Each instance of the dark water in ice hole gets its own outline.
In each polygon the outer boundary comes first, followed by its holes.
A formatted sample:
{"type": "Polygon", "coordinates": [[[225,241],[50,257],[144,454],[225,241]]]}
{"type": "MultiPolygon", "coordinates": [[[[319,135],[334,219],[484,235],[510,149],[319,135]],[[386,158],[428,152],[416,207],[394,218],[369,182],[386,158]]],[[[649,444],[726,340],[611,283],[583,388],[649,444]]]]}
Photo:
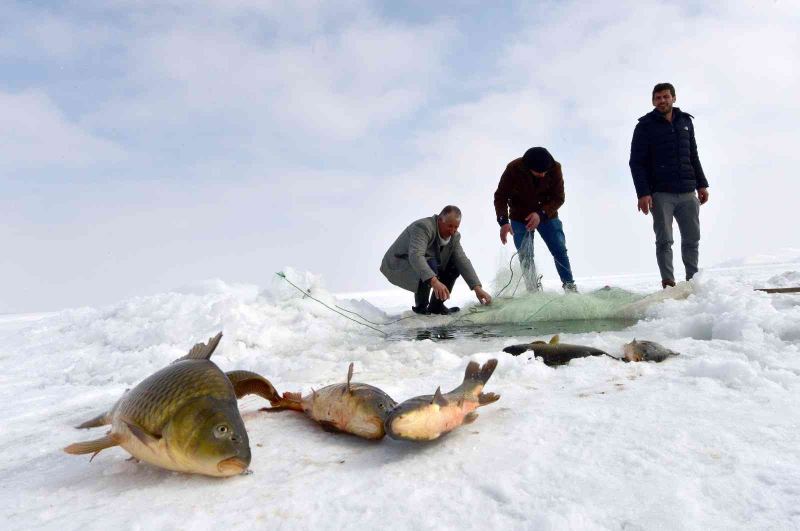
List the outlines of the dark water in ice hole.
{"type": "Polygon", "coordinates": [[[396,330],[389,334],[387,339],[396,341],[423,340],[443,341],[457,339],[485,339],[501,337],[516,337],[546,339],[555,334],[568,333],[585,333],[623,330],[635,324],[638,320],[632,319],[588,319],[580,320],[545,321],[517,324],[496,324],[474,325],[466,324],[451,326],[441,326],[396,330]]]}

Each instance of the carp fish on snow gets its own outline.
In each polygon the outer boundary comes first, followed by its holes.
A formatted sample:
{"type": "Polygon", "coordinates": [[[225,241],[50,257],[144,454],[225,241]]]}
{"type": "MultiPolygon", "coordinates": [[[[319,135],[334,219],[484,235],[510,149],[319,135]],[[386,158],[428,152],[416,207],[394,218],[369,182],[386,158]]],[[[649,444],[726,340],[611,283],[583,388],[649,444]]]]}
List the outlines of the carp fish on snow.
{"type": "Polygon", "coordinates": [[[110,424],[111,428],[103,438],[72,444],[63,449],[70,454],[96,454],[107,448],[121,446],[135,458],[169,470],[222,477],[244,473],[250,464],[251,456],[248,436],[237,406],[236,398],[254,392],[263,396],[270,394],[267,381],[255,373],[234,370],[234,382],[209,359],[219,343],[223,333],[219,333],[205,344],[199,342],[184,356],[148,377],[124,394],[109,411],[81,424],[77,428],[91,428],[110,424]]]}
{"type": "Polygon", "coordinates": [[[398,404],[391,397],[379,388],[367,384],[352,382],[353,370],[353,363],[350,363],[346,382],[327,386],[313,391],[304,397],[299,393],[286,392],[281,396],[276,395],[270,401],[273,407],[263,409],[270,411],[289,409],[303,412],[310,418],[318,423],[327,431],[349,433],[363,438],[375,440],[383,438],[385,434],[384,423],[387,415],[398,404]]]}
{"type": "Polygon", "coordinates": [[[639,362],[644,361],[661,362],[670,357],[680,355],[678,353],[666,348],[655,342],[644,340],[639,340],[633,339],[633,341],[623,346],[623,360],[627,362],[639,362]]]}
{"type": "Polygon", "coordinates": [[[497,359],[491,359],[482,366],[472,360],[467,366],[463,382],[457,388],[443,395],[438,387],[434,395],[426,395],[412,398],[401,403],[390,413],[385,423],[386,432],[392,439],[415,441],[428,441],[433,440],[463,424],[468,424],[474,421],[478,415],[475,411],[477,408],[497,401],[501,397],[494,393],[482,393],[484,386],[493,373],[497,365],[497,359]]]}
{"type": "Polygon", "coordinates": [[[527,351],[533,351],[535,357],[542,358],[543,362],[549,366],[556,366],[568,364],[571,359],[603,355],[614,357],[601,350],[593,347],[561,343],[559,335],[554,335],[549,342],[539,341],[534,341],[528,344],[521,344],[505,347],[503,351],[511,354],[517,356],[527,351]]]}

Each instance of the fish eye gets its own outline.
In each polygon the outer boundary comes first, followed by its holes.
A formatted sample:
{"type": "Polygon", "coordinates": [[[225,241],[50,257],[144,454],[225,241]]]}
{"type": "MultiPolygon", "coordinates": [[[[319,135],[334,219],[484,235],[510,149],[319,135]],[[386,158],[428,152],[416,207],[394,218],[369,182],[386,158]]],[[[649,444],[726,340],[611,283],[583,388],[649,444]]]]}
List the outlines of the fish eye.
{"type": "Polygon", "coordinates": [[[214,429],[214,435],[218,438],[223,438],[227,437],[230,431],[229,427],[228,426],[224,424],[219,424],[221,425],[217,425],[214,429]]]}

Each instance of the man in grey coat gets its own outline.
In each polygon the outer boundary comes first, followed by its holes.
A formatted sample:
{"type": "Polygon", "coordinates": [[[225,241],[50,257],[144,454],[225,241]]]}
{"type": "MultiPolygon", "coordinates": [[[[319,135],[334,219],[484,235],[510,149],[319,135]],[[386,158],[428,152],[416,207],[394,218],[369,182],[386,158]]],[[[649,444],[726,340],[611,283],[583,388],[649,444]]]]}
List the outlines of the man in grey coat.
{"type": "Polygon", "coordinates": [[[411,307],[415,313],[447,315],[458,311],[458,307],[448,308],[444,306],[444,301],[448,299],[457,278],[462,275],[470,290],[474,291],[481,304],[491,304],[491,296],[484,290],[470,261],[465,254],[460,243],[460,235],[457,231],[461,220],[461,211],[457,206],[447,205],[439,214],[417,220],[408,226],[385,253],[380,270],[392,284],[415,293],[415,306],[411,307]]]}

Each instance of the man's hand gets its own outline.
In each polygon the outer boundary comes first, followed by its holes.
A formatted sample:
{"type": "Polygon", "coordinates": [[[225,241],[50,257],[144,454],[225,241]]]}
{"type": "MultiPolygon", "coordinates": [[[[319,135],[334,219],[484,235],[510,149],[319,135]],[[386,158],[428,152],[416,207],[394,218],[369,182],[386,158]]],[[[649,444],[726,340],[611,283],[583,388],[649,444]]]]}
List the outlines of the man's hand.
{"type": "Polygon", "coordinates": [[[439,300],[444,301],[449,300],[450,293],[447,287],[440,281],[436,277],[432,277],[430,284],[433,291],[435,295],[439,300]]]}
{"type": "Polygon", "coordinates": [[[482,289],[481,285],[474,287],[474,291],[479,301],[482,305],[487,305],[491,304],[492,298],[489,293],[482,289]]]}
{"type": "Polygon", "coordinates": [[[530,213],[525,219],[526,223],[526,227],[528,231],[532,231],[536,229],[540,223],[541,220],[539,214],[535,212],[530,213]]]}
{"type": "Polygon", "coordinates": [[[638,203],[638,210],[642,212],[646,215],[651,211],[653,206],[652,195],[646,195],[639,198],[638,203]]]}
{"type": "Polygon", "coordinates": [[[510,232],[513,236],[513,231],[510,223],[508,223],[500,227],[500,237],[502,244],[506,245],[507,241],[507,236],[510,232]]]}
{"type": "Polygon", "coordinates": [[[697,191],[697,195],[700,203],[701,205],[706,203],[708,201],[709,197],[708,189],[706,188],[699,188],[697,191]]]}

